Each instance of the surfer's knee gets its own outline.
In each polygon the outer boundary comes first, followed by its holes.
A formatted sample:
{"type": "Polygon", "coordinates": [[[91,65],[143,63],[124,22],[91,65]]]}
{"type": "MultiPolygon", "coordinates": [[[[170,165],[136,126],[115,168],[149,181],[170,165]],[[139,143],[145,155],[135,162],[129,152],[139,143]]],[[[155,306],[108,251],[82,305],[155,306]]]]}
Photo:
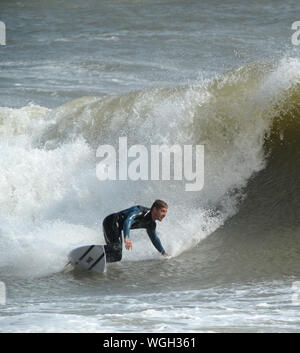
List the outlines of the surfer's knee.
{"type": "Polygon", "coordinates": [[[116,254],[116,262],[119,261],[121,261],[122,257],[122,252],[118,252],[120,253],[116,254]]]}
{"type": "Polygon", "coordinates": [[[116,261],[121,261],[122,257],[122,244],[120,243],[116,245],[115,248],[115,255],[116,261]]]}

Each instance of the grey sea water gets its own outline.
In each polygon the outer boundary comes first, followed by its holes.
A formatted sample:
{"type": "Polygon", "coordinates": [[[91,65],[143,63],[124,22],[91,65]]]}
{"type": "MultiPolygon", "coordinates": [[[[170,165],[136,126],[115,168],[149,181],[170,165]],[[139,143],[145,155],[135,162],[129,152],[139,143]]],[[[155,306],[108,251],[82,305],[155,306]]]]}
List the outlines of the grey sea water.
{"type": "Polygon", "coordinates": [[[84,1],[2,1],[0,5],[0,20],[6,24],[6,44],[0,47],[0,279],[6,285],[6,304],[0,306],[0,332],[299,332],[299,294],[300,168],[299,142],[300,132],[300,70],[299,47],[292,44],[293,26],[300,8],[298,1],[266,1],[262,2],[146,0],[84,1]],[[129,144],[203,144],[205,148],[205,181],[203,191],[190,193],[185,191],[182,183],[159,181],[120,181],[100,182],[96,176],[96,149],[101,144],[116,144],[120,136],[127,136],[129,144]],[[150,206],[155,198],[165,199],[169,205],[168,216],[156,226],[163,245],[173,257],[167,260],[158,255],[144,231],[132,230],[133,251],[124,251],[122,262],[109,265],[105,274],[73,272],[62,274],[69,250],[81,244],[104,243],[101,224],[106,215],[136,204],[150,206]]]}

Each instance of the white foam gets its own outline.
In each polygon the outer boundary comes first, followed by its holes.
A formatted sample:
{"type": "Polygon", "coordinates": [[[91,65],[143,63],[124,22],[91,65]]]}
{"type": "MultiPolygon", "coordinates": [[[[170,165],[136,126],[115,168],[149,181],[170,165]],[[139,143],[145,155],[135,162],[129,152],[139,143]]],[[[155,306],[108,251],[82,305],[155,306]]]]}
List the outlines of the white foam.
{"type": "MultiPolygon", "coordinates": [[[[170,206],[166,219],[156,227],[166,251],[175,256],[194,246],[224,223],[226,219],[236,212],[239,193],[230,193],[234,189],[240,190],[253,174],[264,167],[263,140],[272,120],[272,101],[299,79],[299,60],[282,61],[282,63],[268,73],[251,74],[251,69],[243,68],[224,75],[218,82],[206,82],[196,87],[156,89],[121,96],[98,99],[90,97],[74,101],[52,111],[44,107],[30,106],[19,109],[0,108],[0,209],[1,238],[0,245],[0,266],[7,266],[28,273],[49,273],[58,271],[70,247],[91,241],[99,243],[104,242],[101,230],[102,219],[108,214],[136,204],[150,206],[153,200],[158,198],[165,199],[170,206]],[[96,178],[96,161],[95,150],[99,143],[112,143],[125,134],[130,144],[205,144],[205,188],[199,193],[186,193],[182,182],[148,181],[119,181],[103,183],[96,178]],[[289,75],[282,77],[285,71],[289,75]]],[[[133,261],[160,257],[143,231],[133,231],[134,251],[124,253],[124,261],[133,261]]]]}

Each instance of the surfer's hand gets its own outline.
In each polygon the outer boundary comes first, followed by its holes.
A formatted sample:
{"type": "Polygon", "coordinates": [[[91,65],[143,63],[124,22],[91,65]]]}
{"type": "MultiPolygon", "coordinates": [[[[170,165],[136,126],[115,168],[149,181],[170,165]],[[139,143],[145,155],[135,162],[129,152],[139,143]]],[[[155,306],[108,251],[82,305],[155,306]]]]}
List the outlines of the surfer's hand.
{"type": "Polygon", "coordinates": [[[164,257],[171,257],[171,255],[165,252],[166,253],[162,254],[164,257]]]}
{"type": "Polygon", "coordinates": [[[132,249],[132,241],[130,239],[126,237],[124,240],[125,242],[125,248],[128,250],[132,249]]]}

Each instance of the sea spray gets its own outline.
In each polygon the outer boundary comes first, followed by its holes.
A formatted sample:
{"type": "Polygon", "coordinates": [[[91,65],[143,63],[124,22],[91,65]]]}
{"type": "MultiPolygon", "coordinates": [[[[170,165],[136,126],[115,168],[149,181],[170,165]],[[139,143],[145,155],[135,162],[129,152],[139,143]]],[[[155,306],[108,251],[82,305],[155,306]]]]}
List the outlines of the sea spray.
{"type": "MultiPolygon", "coordinates": [[[[106,215],[133,204],[149,205],[157,198],[166,199],[170,207],[167,218],[157,228],[165,248],[175,256],[197,245],[203,239],[213,232],[238,211],[244,188],[251,177],[263,169],[267,162],[264,143],[277,112],[282,110],[284,99],[298,81],[298,62],[283,61],[278,64],[254,63],[225,73],[215,80],[194,86],[167,88],[157,88],[118,96],[82,98],[52,110],[31,105],[20,109],[0,108],[2,152],[0,160],[1,216],[1,267],[10,268],[11,273],[44,274],[58,271],[71,247],[85,243],[104,243],[100,225],[106,215]],[[205,182],[201,192],[188,193],[174,180],[166,182],[159,180],[98,181],[96,174],[96,150],[99,144],[114,144],[123,133],[131,145],[142,143],[148,148],[153,144],[200,144],[205,146],[205,182]],[[279,74],[285,71],[289,72],[288,78],[279,74]],[[34,261],[28,262],[28,255],[34,261]]],[[[137,261],[159,257],[142,231],[133,231],[134,252],[124,252],[124,261],[137,261]]]]}

